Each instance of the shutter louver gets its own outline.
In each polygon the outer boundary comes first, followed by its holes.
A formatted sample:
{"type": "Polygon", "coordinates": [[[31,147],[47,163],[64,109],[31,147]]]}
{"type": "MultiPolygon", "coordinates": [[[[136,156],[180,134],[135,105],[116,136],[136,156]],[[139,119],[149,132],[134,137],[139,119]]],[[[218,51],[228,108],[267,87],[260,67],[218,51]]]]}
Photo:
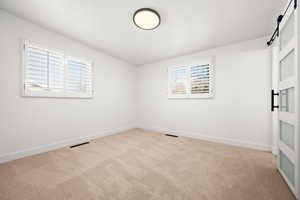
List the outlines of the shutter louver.
{"type": "Polygon", "coordinates": [[[65,72],[64,65],[64,61],[63,57],[59,56],[49,53],[49,89],[53,90],[51,91],[55,91],[59,92],[64,90],[64,81],[65,77],[64,76],[65,72]]]}
{"type": "Polygon", "coordinates": [[[188,71],[187,68],[183,67],[181,67],[176,69],[172,72],[171,79],[172,79],[171,86],[171,93],[174,95],[182,95],[187,94],[187,84],[186,80],[188,75],[188,71]]]}
{"type": "Polygon", "coordinates": [[[209,98],[213,97],[213,88],[212,88],[214,84],[213,80],[213,68],[212,64],[213,60],[209,59],[201,62],[200,64],[196,63],[181,67],[168,67],[168,98],[209,98]]]}
{"type": "Polygon", "coordinates": [[[191,94],[207,94],[209,93],[210,83],[210,68],[208,64],[206,65],[200,65],[191,67],[191,94]]]}
{"type": "Polygon", "coordinates": [[[43,90],[54,91],[59,91],[63,90],[64,84],[64,64],[63,57],[57,54],[41,49],[29,46],[26,48],[26,52],[25,81],[25,90],[39,91],[43,90]]]}
{"type": "Polygon", "coordinates": [[[26,76],[25,84],[25,88],[28,89],[42,90],[47,88],[48,86],[48,56],[47,52],[42,50],[30,47],[28,47],[26,53],[26,57],[25,78],[26,76]]]}
{"type": "Polygon", "coordinates": [[[67,63],[68,71],[67,86],[66,90],[69,92],[75,92],[91,94],[92,92],[91,70],[91,64],[88,64],[80,61],[69,59],[68,58],[67,63]]]}
{"type": "Polygon", "coordinates": [[[23,65],[23,94],[24,96],[41,97],[55,97],[78,98],[93,98],[92,75],[92,62],[88,62],[67,57],[62,53],[46,49],[31,43],[26,40],[24,44],[23,65]]]}

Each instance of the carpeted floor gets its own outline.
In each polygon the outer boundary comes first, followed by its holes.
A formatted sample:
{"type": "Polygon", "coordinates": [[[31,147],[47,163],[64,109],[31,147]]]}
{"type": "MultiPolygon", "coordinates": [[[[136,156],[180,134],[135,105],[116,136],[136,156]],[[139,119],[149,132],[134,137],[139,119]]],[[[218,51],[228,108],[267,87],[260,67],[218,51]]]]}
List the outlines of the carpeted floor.
{"type": "Polygon", "coordinates": [[[0,200],[64,200],[69,199],[78,200],[186,200],[294,200],[293,196],[274,166],[276,162],[271,153],[235,147],[182,137],[176,138],[165,136],[159,133],[135,129],[129,131],[95,140],[87,145],[71,149],[66,147],[58,150],[17,160],[0,165],[0,200]]]}

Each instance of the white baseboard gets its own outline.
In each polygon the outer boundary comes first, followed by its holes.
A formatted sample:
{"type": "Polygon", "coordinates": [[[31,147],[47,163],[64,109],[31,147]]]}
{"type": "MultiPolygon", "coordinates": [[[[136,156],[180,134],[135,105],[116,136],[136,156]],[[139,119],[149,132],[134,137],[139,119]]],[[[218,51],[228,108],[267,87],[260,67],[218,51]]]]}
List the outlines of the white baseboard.
{"type": "Polygon", "coordinates": [[[272,148],[272,152],[276,157],[278,155],[279,151],[278,147],[273,146],[272,148]]]}
{"type": "Polygon", "coordinates": [[[66,140],[61,141],[49,144],[42,146],[35,147],[28,149],[11,153],[3,155],[0,155],[0,163],[2,163],[14,160],[28,156],[35,155],[41,153],[46,152],[60,148],[73,145],[76,144],[85,142],[94,139],[106,136],[111,135],[128,130],[135,128],[136,128],[136,125],[129,125],[124,127],[103,131],[94,135],[85,136],[83,137],[66,140]]]}
{"type": "Polygon", "coordinates": [[[155,131],[172,134],[204,140],[212,142],[222,143],[230,145],[249,148],[266,151],[273,151],[278,152],[270,146],[262,144],[251,143],[238,140],[229,139],[225,138],[214,137],[196,133],[189,132],[175,131],[170,130],[161,128],[149,127],[139,126],[133,125],[129,125],[124,127],[120,128],[103,131],[101,133],[83,137],[66,140],[61,141],[42,146],[32,148],[3,155],[0,155],[0,163],[8,162],[9,161],[14,160],[28,156],[34,155],[45,152],[72,145],[92,140],[98,138],[106,136],[111,135],[138,127],[139,128],[147,130],[155,131]]]}
{"type": "Polygon", "coordinates": [[[264,144],[260,144],[248,142],[232,139],[217,137],[210,136],[197,133],[181,131],[175,131],[167,129],[154,127],[147,127],[139,126],[139,128],[147,130],[155,131],[182,136],[198,139],[204,140],[212,142],[221,143],[230,145],[235,146],[249,148],[259,150],[268,151],[272,151],[272,147],[264,144]]]}

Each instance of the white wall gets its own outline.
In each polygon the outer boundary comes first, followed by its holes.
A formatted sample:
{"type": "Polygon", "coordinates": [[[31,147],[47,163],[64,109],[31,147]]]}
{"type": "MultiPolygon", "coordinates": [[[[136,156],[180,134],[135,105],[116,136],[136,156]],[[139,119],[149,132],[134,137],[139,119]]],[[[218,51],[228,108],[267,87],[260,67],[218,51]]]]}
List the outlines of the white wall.
{"type": "Polygon", "coordinates": [[[136,124],[136,100],[135,96],[136,88],[136,68],[124,62],[89,48],[81,44],[49,31],[0,10],[0,90],[1,94],[0,99],[0,162],[13,159],[19,157],[36,153],[85,140],[84,138],[88,138],[105,135],[134,127],[136,124]],[[62,50],[71,55],[91,59],[94,61],[94,79],[95,95],[93,99],[75,99],[25,98],[20,96],[21,92],[21,39],[29,39],[50,48],[62,50]]]}
{"type": "Polygon", "coordinates": [[[142,66],[138,67],[138,125],[142,128],[169,132],[176,134],[236,145],[269,150],[271,145],[271,124],[270,101],[271,75],[271,57],[270,50],[264,45],[268,38],[261,38],[259,39],[197,53],[142,66]],[[178,66],[206,58],[212,56],[216,56],[215,75],[215,97],[212,99],[168,99],[167,92],[167,68],[170,66],[178,66]]]}
{"type": "Polygon", "coordinates": [[[271,115],[269,109],[269,95],[271,84],[271,60],[270,51],[264,46],[266,38],[254,40],[180,57],[142,66],[137,68],[127,63],[87,47],[79,43],[35,25],[0,10],[0,162],[49,150],[93,138],[102,136],[135,127],[137,125],[142,128],[164,131],[187,136],[238,145],[262,149],[269,149],[271,144],[271,115]],[[92,59],[94,63],[94,77],[95,97],[91,99],[28,98],[21,97],[21,39],[29,39],[50,48],[62,50],[70,55],[92,59]],[[167,67],[174,66],[212,56],[216,56],[215,77],[215,97],[210,99],[168,100],[167,95],[167,67]]]}

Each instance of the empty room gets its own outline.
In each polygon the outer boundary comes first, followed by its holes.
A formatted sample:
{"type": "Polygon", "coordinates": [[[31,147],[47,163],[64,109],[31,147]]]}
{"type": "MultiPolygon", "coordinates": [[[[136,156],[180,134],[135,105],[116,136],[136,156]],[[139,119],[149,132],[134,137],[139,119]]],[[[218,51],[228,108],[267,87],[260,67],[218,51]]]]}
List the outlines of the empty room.
{"type": "Polygon", "coordinates": [[[0,0],[0,200],[300,200],[300,23],[299,2],[294,0],[127,0],[0,0]]]}

